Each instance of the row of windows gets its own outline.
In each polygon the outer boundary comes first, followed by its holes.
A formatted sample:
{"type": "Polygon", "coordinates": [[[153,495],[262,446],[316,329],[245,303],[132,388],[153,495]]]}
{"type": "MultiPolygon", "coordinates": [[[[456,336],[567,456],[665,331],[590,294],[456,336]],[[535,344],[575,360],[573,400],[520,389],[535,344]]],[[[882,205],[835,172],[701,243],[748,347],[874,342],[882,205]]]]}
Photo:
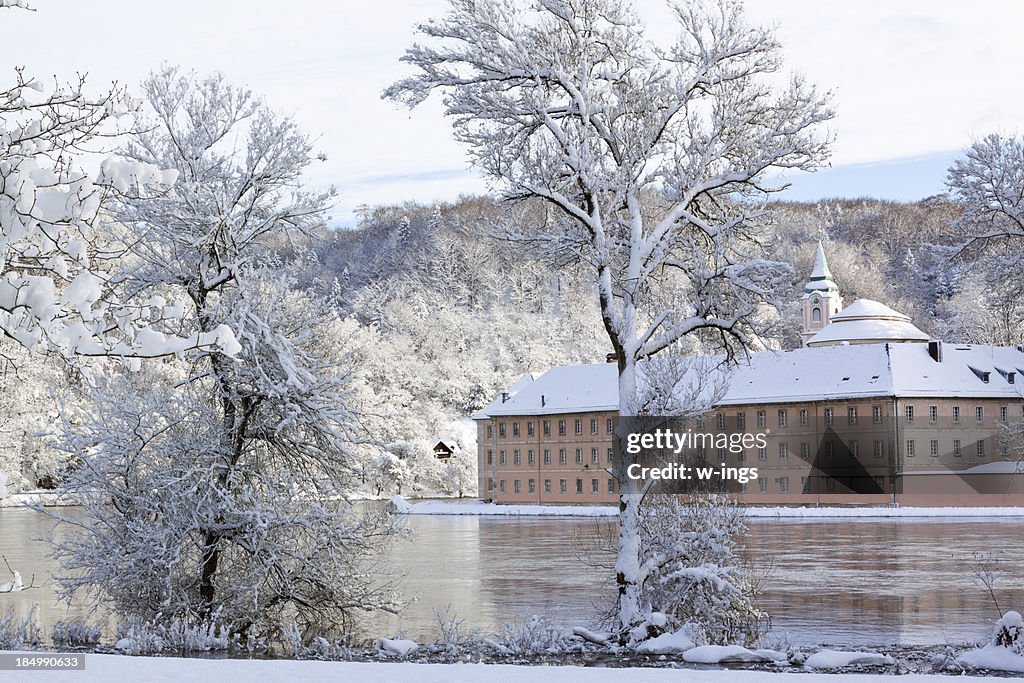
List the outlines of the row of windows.
{"type": "MultiPolygon", "coordinates": [[[[589,464],[600,464],[600,457],[598,448],[591,448],[589,455],[589,464]]],[[[522,464],[521,452],[518,448],[512,451],[512,465],[518,465],[522,464]]],[[[548,465],[552,464],[552,449],[543,449],[543,464],[548,465]]],[[[577,448],[575,452],[575,464],[584,464],[585,458],[583,449],[577,448]]],[[[526,464],[533,466],[536,462],[534,449],[528,449],[526,457],[526,464]]],[[[558,463],[563,465],[567,463],[567,449],[558,449],[558,463]]],[[[499,450],[498,462],[502,465],[507,464],[507,454],[505,450],[499,450]]],[[[614,464],[614,450],[608,447],[606,455],[607,464],[614,464]]],[[[488,449],[486,453],[487,465],[494,465],[494,460],[493,450],[488,449]]]]}
{"type": "MultiPolygon", "coordinates": [[[[593,477],[590,481],[591,487],[591,493],[600,493],[600,479],[593,477]]],[[[575,493],[584,494],[584,479],[578,477],[575,481],[575,493]]],[[[609,478],[606,482],[606,490],[613,495],[616,491],[616,480],[609,478]]],[[[559,493],[568,493],[569,479],[559,479],[559,493]]],[[[536,479],[527,479],[527,493],[536,493],[536,479]]],[[[518,494],[522,493],[522,480],[516,479],[512,481],[514,493],[518,494]]],[[[552,493],[552,479],[543,479],[544,493],[548,494],[552,493]]],[[[499,480],[498,487],[501,493],[507,493],[507,480],[499,480]]],[[[494,481],[488,479],[488,490],[494,491],[494,481]]]]}
{"type": "MultiPolygon", "coordinates": [[[[858,424],[858,406],[847,406],[847,424],[858,424]]],[[[787,409],[778,409],[777,414],[777,423],[779,427],[787,427],[789,420],[787,409]]],[[[756,413],[757,428],[767,427],[767,411],[759,409],[756,413]]],[[[883,418],[883,407],[872,405],[872,423],[881,423],[883,418]]],[[[823,409],[824,424],[834,424],[835,417],[833,408],[827,407],[823,409]]],[[[929,405],[928,410],[929,421],[936,424],[939,420],[938,405],[929,405]]],[[[915,405],[906,405],[904,414],[906,422],[915,422],[915,405]]],[[[808,425],[810,416],[808,409],[798,409],[799,425],[808,425]]],[[[735,415],[737,430],[746,429],[746,415],[742,411],[735,415]]],[[[975,422],[982,423],[986,420],[984,406],[975,406],[975,422]]],[[[584,432],[584,419],[574,419],[574,433],[581,436],[584,432]]],[[[726,424],[726,416],[720,412],[715,415],[717,428],[724,431],[726,424]]],[[[952,406],[952,419],[954,423],[961,423],[961,406],[952,406]]],[[[599,419],[590,418],[590,435],[599,435],[599,419]]],[[[566,436],[567,422],[561,418],[557,423],[557,432],[559,436],[566,436]]],[[[543,436],[551,436],[551,420],[543,420],[541,424],[543,436]]],[[[998,420],[1005,423],[1008,419],[1008,406],[1000,406],[998,420]]],[[[606,418],[605,423],[605,434],[614,433],[614,418],[606,418]]],[[[506,437],[506,421],[497,422],[499,439],[506,437]]],[[[535,423],[529,420],[526,424],[526,432],[529,437],[535,436],[535,423]]],[[[512,437],[517,437],[521,435],[519,422],[511,422],[512,437]]],[[[702,430],[705,425],[705,418],[697,417],[697,427],[702,430]]],[[[493,424],[487,424],[487,438],[493,438],[493,424]]],[[[1022,406],[1022,416],[1024,416],[1024,406],[1022,406]]]]}
{"type": "MultiPolygon", "coordinates": [[[[567,425],[566,420],[560,418],[557,422],[557,434],[564,437],[567,433],[567,425]]],[[[552,420],[542,420],[541,423],[542,435],[551,436],[552,420]]],[[[580,419],[574,419],[574,433],[581,436],[584,432],[584,421],[580,419]]],[[[590,421],[590,435],[598,435],[600,421],[593,417],[590,421]]],[[[498,438],[505,438],[507,434],[507,422],[502,421],[498,423],[498,438]]],[[[614,418],[606,418],[605,423],[605,434],[614,434],[614,418]]],[[[511,422],[511,433],[513,438],[521,436],[520,422],[511,422]]],[[[526,421],[526,436],[531,437],[535,436],[535,421],[526,421]]],[[[487,424],[487,438],[493,438],[494,434],[493,424],[487,424]]]]}
{"type": "MultiPolygon", "coordinates": [[[[875,458],[885,457],[885,442],[881,440],[874,440],[872,453],[875,458]]],[[[906,456],[913,457],[917,454],[916,439],[907,439],[905,452],[906,456]]],[[[851,440],[845,443],[850,456],[859,457],[859,441],[851,440]]],[[[835,457],[835,442],[827,439],[824,443],[824,457],[835,457]]],[[[778,446],[778,459],[787,461],[789,454],[789,445],[781,442],[778,446]]],[[[963,455],[962,440],[952,439],[952,455],[959,457],[963,455]]],[[[805,460],[809,460],[811,455],[809,442],[800,442],[800,457],[805,460]]],[[[929,455],[938,457],[939,453],[939,441],[933,438],[929,443],[929,455]]],[[[600,464],[599,450],[591,447],[589,457],[589,464],[600,464]]],[[[981,458],[985,455],[985,440],[980,440],[975,443],[975,454],[981,458]]],[[[567,449],[558,449],[558,464],[563,465],[568,463],[567,449]]],[[[575,464],[582,465],[585,461],[583,449],[576,448],[575,453],[575,464]]],[[[512,465],[522,465],[522,457],[519,449],[515,449],[512,454],[512,465]]],[[[552,450],[543,449],[543,465],[552,465],[552,450]]],[[[525,460],[527,465],[536,465],[535,450],[529,449],[525,460]]],[[[499,465],[508,465],[507,452],[500,449],[498,460],[499,465]]],[[[758,461],[767,461],[767,447],[758,447],[758,461]]],[[[606,454],[606,461],[609,465],[614,463],[614,449],[608,448],[606,454]]],[[[718,447],[717,452],[718,460],[724,460],[727,456],[727,449],[718,447]]],[[[494,466],[493,450],[488,449],[486,454],[488,466],[494,466]]],[[[746,451],[741,451],[736,454],[738,461],[746,461],[746,451]]],[[[1005,443],[1000,446],[1001,455],[1008,456],[1008,447],[1005,443]]],[[[703,458],[706,454],[704,448],[697,448],[697,455],[703,458]]]]}

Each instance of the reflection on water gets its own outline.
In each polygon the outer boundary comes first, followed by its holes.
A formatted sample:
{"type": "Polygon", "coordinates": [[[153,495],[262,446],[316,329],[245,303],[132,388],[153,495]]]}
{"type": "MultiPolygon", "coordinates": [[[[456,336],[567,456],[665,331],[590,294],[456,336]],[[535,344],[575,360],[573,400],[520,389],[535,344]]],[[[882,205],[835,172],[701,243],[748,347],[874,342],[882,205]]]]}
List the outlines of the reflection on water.
{"type": "MultiPolygon", "coordinates": [[[[1024,608],[1024,520],[1000,519],[952,521],[930,520],[756,520],[750,521],[751,535],[746,552],[760,567],[770,567],[761,604],[773,615],[773,633],[799,644],[936,644],[981,639],[989,634],[995,613],[990,601],[976,583],[970,569],[975,553],[1000,551],[1004,572],[997,585],[1003,609],[1024,608]]],[[[452,612],[487,633],[498,629],[501,623],[533,614],[549,614],[557,624],[590,624],[613,595],[607,572],[582,563],[573,551],[576,535],[589,536],[596,522],[578,518],[414,517],[409,519],[415,538],[395,548],[394,566],[405,575],[404,592],[413,599],[400,618],[388,615],[374,617],[366,624],[367,635],[390,635],[398,631],[412,638],[433,638],[436,634],[435,611],[450,605],[452,612]]],[[[54,568],[45,543],[35,540],[51,536],[52,522],[34,511],[0,508],[0,551],[27,579],[35,572],[38,589],[0,596],[0,610],[12,603],[22,610],[37,602],[47,634],[56,620],[82,617],[84,608],[57,603],[50,575],[54,568]]]]}

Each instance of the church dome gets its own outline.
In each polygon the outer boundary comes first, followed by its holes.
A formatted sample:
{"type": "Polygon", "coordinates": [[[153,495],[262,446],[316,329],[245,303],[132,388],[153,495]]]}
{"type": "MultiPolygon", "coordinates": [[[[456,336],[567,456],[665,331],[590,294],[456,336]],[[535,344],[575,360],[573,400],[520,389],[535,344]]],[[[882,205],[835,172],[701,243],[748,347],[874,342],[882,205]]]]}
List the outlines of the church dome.
{"type": "Polygon", "coordinates": [[[860,299],[833,316],[831,322],[807,341],[807,347],[827,346],[846,343],[855,344],[917,342],[927,342],[930,337],[912,324],[910,317],[896,311],[882,303],[866,299],[860,299]]]}

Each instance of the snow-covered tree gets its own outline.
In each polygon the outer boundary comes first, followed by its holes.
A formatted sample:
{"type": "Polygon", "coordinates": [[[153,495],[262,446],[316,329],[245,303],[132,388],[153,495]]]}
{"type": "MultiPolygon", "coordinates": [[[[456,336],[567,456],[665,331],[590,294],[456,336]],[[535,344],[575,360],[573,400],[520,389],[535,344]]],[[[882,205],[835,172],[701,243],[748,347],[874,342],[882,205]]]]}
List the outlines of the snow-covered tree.
{"type": "Polygon", "coordinates": [[[109,598],[122,613],[140,617],[217,619],[236,632],[266,635],[289,617],[313,628],[347,628],[355,610],[395,608],[378,556],[396,526],[389,513],[356,514],[346,500],[356,485],[366,448],[353,411],[354,391],[348,348],[353,326],[337,317],[337,301],[297,290],[296,274],[316,262],[282,261],[266,245],[289,234],[296,242],[319,226],[331,192],[309,193],[300,186],[300,175],[314,157],[309,143],[291,120],[277,116],[247,90],[228,85],[220,76],[201,78],[169,68],[152,75],[143,86],[153,117],[121,151],[127,161],[176,170],[179,182],[159,196],[130,191],[112,207],[132,256],[120,273],[130,291],[177,302],[183,335],[226,327],[234,330],[240,347],[234,358],[207,350],[183,354],[183,362],[167,361],[136,376],[95,373],[94,406],[65,429],[65,446],[82,463],[65,488],[88,501],[84,516],[71,522],[80,530],[56,548],[70,574],[63,580],[67,593],[81,589],[109,598]]]}
{"type": "MultiPolygon", "coordinates": [[[[103,151],[102,142],[131,128],[137,103],[118,85],[97,96],[88,94],[83,76],[70,83],[47,83],[16,68],[14,83],[0,92],[0,335],[27,347],[55,349],[66,355],[158,356],[188,348],[219,345],[228,351],[235,348],[229,330],[216,330],[191,338],[165,337],[159,349],[148,334],[137,340],[136,332],[161,329],[165,313],[147,300],[137,301],[119,291],[114,271],[121,248],[109,242],[103,225],[105,201],[132,185],[159,191],[174,183],[176,172],[145,163],[124,164],[108,158],[94,175],[82,169],[81,155],[103,151]]],[[[24,3],[4,3],[0,8],[24,7],[24,3]]]]}
{"type": "MultiPolygon", "coordinates": [[[[770,30],[748,25],[738,2],[672,4],[671,9],[681,30],[676,42],[660,47],[649,41],[630,3],[624,0],[451,0],[448,14],[419,27],[428,40],[409,49],[403,59],[417,68],[417,73],[389,87],[384,96],[415,107],[439,89],[458,138],[469,146],[471,160],[511,200],[540,200],[553,210],[524,237],[544,244],[565,263],[574,260],[590,266],[597,286],[603,323],[619,363],[619,413],[625,417],[666,408],[646,404],[639,368],[643,360],[674,347],[690,334],[730,350],[756,341],[749,322],[778,283],[783,269],[758,257],[753,239],[769,215],[763,201],[777,185],[770,175],[777,169],[813,169],[825,159],[829,141],[817,128],[832,117],[827,98],[796,76],[776,91],[770,83],[780,69],[780,46],[770,30]]],[[[644,615],[641,580],[642,554],[639,523],[643,492],[625,490],[620,498],[619,633],[623,640],[650,615],[644,615]]]]}

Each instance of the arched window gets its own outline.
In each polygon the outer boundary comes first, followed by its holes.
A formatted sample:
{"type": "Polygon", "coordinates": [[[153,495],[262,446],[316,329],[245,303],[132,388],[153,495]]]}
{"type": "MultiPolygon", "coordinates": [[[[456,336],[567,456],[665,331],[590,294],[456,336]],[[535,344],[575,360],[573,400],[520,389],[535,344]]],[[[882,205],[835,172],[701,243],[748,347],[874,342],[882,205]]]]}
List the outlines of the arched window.
{"type": "Polygon", "coordinates": [[[821,309],[817,307],[812,309],[812,322],[821,322],[821,309]]]}

